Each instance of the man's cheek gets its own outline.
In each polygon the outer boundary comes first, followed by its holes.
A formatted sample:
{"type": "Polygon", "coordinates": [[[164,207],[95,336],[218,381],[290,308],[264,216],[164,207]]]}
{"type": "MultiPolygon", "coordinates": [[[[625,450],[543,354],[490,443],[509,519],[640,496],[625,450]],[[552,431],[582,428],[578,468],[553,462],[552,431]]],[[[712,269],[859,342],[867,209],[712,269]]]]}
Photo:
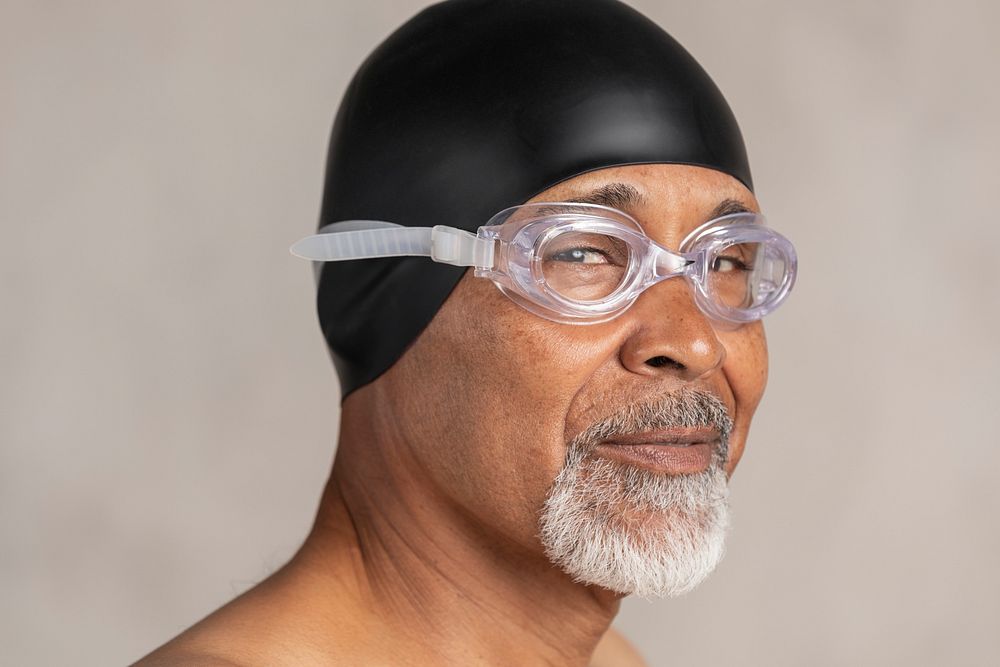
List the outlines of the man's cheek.
{"type": "Polygon", "coordinates": [[[533,333],[533,357],[541,361],[536,366],[535,373],[545,378],[553,388],[560,387],[574,395],[585,385],[615,357],[617,348],[609,337],[594,335],[596,332],[590,330],[591,325],[576,327],[569,325],[554,325],[533,333]]]}
{"type": "Polygon", "coordinates": [[[748,424],[761,400],[766,386],[768,374],[768,360],[766,344],[762,329],[758,329],[759,333],[750,338],[741,353],[739,372],[736,376],[733,389],[738,405],[739,412],[744,415],[748,424]]]}
{"type": "Polygon", "coordinates": [[[735,419],[734,430],[731,436],[729,458],[726,468],[728,473],[732,474],[743,455],[749,435],[751,421],[763,395],[767,380],[768,362],[766,339],[761,322],[755,322],[732,334],[726,342],[729,351],[726,367],[726,377],[735,402],[735,419]]]}
{"type": "Polygon", "coordinates": [[[729,445],[728,458],[725,468],[728,475],[732,475],[740,460],[745,449],[749,420],[736,428],[731,436],[729,445]]]}

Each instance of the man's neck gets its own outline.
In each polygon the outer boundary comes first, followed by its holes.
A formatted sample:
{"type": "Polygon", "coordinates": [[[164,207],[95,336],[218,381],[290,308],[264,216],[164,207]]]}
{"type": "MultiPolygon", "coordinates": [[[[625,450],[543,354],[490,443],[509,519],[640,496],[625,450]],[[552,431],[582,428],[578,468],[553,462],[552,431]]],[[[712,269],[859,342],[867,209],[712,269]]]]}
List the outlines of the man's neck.
{"type": "Polygon", "coordinates": [[[387,449],[365,437],[366,430],[348,417],[342,425],[338,456],[311,535],[287,569],[287,576],[309,579],[309,606],[318,610],[333,606],[353,605],[382,629],[381,648],[410,656],[420,652],[437,664],[534,664],[585,665],[618,610],[620,598],[607,590],[578,584],[546,560],[539,550],[522,546],[482,525],[473,515],[439,493],[405,461],[383,459],[387,449]]]}

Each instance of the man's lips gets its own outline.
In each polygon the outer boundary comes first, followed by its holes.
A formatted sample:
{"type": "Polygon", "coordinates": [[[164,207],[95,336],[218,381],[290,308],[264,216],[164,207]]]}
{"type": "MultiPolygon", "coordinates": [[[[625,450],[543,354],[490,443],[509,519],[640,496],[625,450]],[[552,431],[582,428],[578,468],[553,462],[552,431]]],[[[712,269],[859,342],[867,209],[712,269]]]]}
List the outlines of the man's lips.
{"type": "Polygon", "coordinates": [[[620,462],[656,470],[674,475],[696,473],[706,470],[712,462],[712,457],[720,439],[719,431],[710,427],[698,427],[696,428],[672,428],[617,436],[601,442],[595,449],[595,453],[606,458],[620,462]]]}

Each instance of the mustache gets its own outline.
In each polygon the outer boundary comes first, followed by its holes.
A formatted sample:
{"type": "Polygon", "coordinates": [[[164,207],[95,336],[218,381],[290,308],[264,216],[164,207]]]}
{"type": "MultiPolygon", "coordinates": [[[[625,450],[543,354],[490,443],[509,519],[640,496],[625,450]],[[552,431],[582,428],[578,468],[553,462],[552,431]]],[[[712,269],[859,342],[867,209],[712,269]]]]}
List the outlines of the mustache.
{"type": "Polygon", "coordinates": [[[632,403],[594,423],[571,440],[569,444],[569,452],[586,453],[606,439],[642,432],[672,428],[711,428],[719,432],[720,438],[719,454],[723,462],[727,458],[729,437],[733,428],[733,420],[723,402],[712,393],[686,387],[648,401],[632,403]]]}

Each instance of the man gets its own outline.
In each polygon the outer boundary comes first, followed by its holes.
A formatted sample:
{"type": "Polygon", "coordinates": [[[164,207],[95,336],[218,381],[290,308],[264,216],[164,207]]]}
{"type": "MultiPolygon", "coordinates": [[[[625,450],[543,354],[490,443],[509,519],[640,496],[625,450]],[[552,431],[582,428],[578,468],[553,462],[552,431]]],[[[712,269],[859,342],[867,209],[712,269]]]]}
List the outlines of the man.
{"type": "Polygon", "coordinates": [[[724,99],[693,58],[655,24],[617,0],[450,1],[428,7],[392,34],[366,59],[348,88],[333,128],[320,234],[296,244],[296,253],[316,260],[319,316],[343,389],[339,450],[312,532],[292,560],[272,576],[139,662],[144,665],[640,665],[636,651],[609,628],[624,595],[681,595],[701,582],[721,559],[727,519],[727,482],[744,451],[751,419],[765,386],[768,356],[760,317],[781,302],[794,280],[795,257],[789,243],[762,224],[738,127],[724,99]]]}

